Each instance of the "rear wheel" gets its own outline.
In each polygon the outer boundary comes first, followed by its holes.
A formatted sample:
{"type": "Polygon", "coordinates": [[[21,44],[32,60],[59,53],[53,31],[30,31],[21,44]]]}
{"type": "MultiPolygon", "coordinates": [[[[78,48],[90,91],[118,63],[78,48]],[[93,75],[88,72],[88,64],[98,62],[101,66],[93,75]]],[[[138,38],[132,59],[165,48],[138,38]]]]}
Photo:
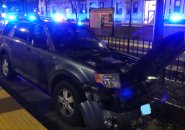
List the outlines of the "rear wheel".
{"type": "Polygon", "coordinates": [[[54,92],[54,100],[56,107],[58,115],[62,120],[71,124],[76,125],[80,123],[81,125],[82,121],[82,117],[81,112],[79,106],[80,104],[83,100],[83,98],[75,86],[68,81],[62,81],[57,84],[55,89],[54,92]]]}
{"type": "Polygon", "coordinates": [[[3,76],[8,79],[12,79],[16,77],[16,75],[12,68],[8,55],[4,54],[6,55],[3,55],[1,63],[1,67],[2,73],[3,76]]]}

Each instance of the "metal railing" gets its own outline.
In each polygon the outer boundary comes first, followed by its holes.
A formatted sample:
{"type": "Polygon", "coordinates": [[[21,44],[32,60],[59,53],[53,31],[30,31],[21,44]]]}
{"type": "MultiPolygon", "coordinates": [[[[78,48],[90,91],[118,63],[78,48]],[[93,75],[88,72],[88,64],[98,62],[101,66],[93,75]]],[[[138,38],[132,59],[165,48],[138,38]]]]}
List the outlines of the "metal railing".
{"type": "Polygon", "coordinates": [[[111,48],[115,50],[126,52],[132,55],[139,57],[141,57],[147,53],[152,47],[152,43],[151,41],[141,40],[135,39],[121,38],[117,37],[103,36],[99,36],[101,40],[105,41],[108,45],[111,48]]]}
{"type": "MultiPolygon", "coordinates": [[[[121,38],[117,37],[103,36],[99,36],[101,40],[105,41],[108,45],[111,48],[115,50],[122,51],[138,57],[141,57],[147,53],[152,47],[152,43],[151,41],[135,39],[121,38]]],[[[175,59],[177,60],[175,60],[165,68],[163,79],[164,78],[168,80],[177,82],[183,84],[185,84],[185,52],[180,56],[175,59]]]]}

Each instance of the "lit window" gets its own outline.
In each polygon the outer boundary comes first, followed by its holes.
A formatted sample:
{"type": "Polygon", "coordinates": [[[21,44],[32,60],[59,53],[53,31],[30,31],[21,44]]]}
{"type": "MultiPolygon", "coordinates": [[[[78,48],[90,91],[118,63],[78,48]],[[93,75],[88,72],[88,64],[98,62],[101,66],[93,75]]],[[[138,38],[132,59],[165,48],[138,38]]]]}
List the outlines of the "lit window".
{"type": "Polygon", "coordinates": [[[97,8],[97,6],[95,2],[91,2],[90,4],[90,8],[97,8]]]}
{"type": "Polygon", "coordinates": [[[53,15],[54,14],[58,11],[56,11],[56,6],[54,6],[52,7],[53,11],[53,15]]]}
{"type": "Polygon", "coordinates": [[[50,8],[48,7],[46,11],[48,15],[49,13],[50,15],[50,8]]]}
{"type": "Polygon", "coordinates": [[[174,3],[175,1],[174,6],[174,12],[180,12],[180,10],[181,0],[175,0],[174,3]]]}
{"type": "Polygon", "coordinates": [[[104,8],[104,2],[100,2],[100,8],[104,8]]]}
{"type": "Polygon", "coordinates": [[[85,4],[85,13],[87,13],[87,4],[85,4]]]}
{"type": "Polygon", "coordinates": [[[83,4],[80,4],[79,7],[79,13],[83,13],[83,4]]]}
{"type": "Polygon", "coordinates": [[[122,2],[118,2],[117,4],[116,2],[116,14],[122,14],[122,2]]]}
{"type": "Polygon", "coordinates": [[[137,13],[138,11],[138,2],[134,2],[133,7],[133,13],[137,13]]]}
{"type": "Polygon", "coordinates": [[[44,15],[44,9],[45,8],[41,7],[41,15],[44,15]]]}
{"type": "Polygon", "coordinates": [[[130,7],[130,3],[128,1],[126,4],[127,11],[127,15],[130,14],[131,10],[130,7]]]}

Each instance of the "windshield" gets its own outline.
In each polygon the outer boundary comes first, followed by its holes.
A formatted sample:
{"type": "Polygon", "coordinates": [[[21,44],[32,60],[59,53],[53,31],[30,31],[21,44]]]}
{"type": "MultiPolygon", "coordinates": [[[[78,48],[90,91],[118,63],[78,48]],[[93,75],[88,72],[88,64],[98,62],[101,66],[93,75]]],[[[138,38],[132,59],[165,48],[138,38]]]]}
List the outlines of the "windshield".
{"type": "Polygon", "coordinates": [[[62,25],[58,24],[54,26],[52,24],[52,26],[49,30],[51,34],[51,37],[53,41],[56,48],[62,50],[60,49],[72,48],[70,49],[81,50],[86,50],[103,49],[107,49],[107,48],[104,43],[100,40],[87,29],[85,28],[73,25],[62,25]]]}

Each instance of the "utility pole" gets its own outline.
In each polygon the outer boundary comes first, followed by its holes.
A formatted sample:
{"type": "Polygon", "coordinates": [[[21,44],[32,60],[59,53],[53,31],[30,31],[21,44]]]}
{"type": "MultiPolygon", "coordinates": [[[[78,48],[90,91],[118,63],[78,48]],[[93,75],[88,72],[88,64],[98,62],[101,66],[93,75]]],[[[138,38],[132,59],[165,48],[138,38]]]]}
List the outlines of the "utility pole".
{"type": "Polygon", "coordinates": [[[164,0],[156,0],[156,8],[155,17],[154,24],[153,35],[153,39],[152,44],[154,48],[157,44],[159,44],[163,36],[164,19],[164,0]]]}

